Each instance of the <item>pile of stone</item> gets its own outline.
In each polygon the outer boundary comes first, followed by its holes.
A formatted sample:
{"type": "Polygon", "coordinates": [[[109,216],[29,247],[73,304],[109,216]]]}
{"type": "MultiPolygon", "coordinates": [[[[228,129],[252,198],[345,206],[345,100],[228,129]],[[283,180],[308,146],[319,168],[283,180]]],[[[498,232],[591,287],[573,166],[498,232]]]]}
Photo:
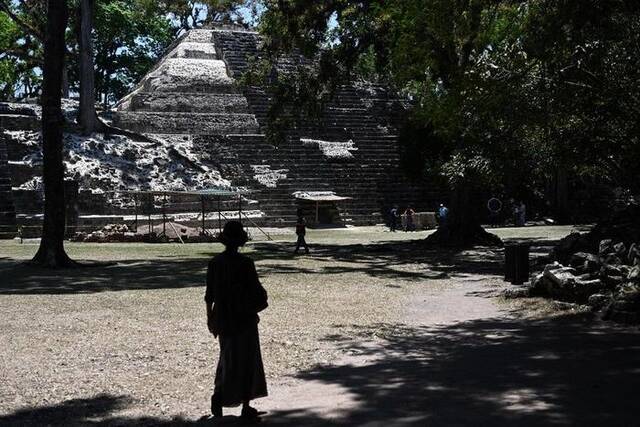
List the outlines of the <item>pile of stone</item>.
{"type": "Polygon", "coordinates": [[[623,209],[616,211],[607,219],[597,224],[589,233],[573,233],[561,240],[554,249],[551,257],[563,264],[568,264],[574,253],[581,252],[586,252],[594,254],[599,251],[600,241],[610,239],[617,243],[622,242],[629,248],[634,242],[640,242],[640,205],[631,204],[627,206],[623,209]]]}
{"type": "Polygon", "coordinates": [[[171,242],[190,243],[213,242],[217,241],[216,236],[209,232],[203,235],[200,228],[186,226],[186,225],[174,222],[166,222],[168,223],[154,225],[150,234],[147,226],[140,226],[137,231],[124,224],[108,224],[99,230],[88,233],[84,232],[77,232],[71,239],[72,241],[81,242],[103,243],[122,242],[171,242]]]}
{"type": "Polygon", "coordinates": [[[107,224],[102,229],[88,233],[84,232],[79,232],[75,234],[71,240],[78,242],[92,242],[97,243],[120,242],[135,242],[144,240],[142,236],[130,230],[126,224],[107,224]]]}
{"type": "MultiPolygon", "coordinates": [[[[555,262],[546,266],[543,271],[532,280],[528,293],[532,296],[543,296],[562,301],[589,305],[595,310],[601,310],[605,318],[626,323],[640,323],[640,246],[636,243],[629,244],[611,239],[604,239],[599,242],[597,253],[577,252],[571,255],[565,265],[555,262]]],[[[577,239],[572,237],[572,241],[577,239]]]]}

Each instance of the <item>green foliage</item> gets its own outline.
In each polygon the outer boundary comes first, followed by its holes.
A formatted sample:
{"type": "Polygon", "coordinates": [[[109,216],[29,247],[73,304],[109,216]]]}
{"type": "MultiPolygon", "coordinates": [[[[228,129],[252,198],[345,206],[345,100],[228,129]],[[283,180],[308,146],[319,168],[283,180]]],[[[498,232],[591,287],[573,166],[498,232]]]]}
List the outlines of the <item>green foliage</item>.
{"type": "Polygon", "coordinates": [[[175,35],[187,30],[217,23],[229,23],[244,24],[243,16],[240,12],[241,8],[251,9],[252,5],[255,6],[256,1],[252,0],[205,0],[201,1],[185,0],[164,0],[158,1],[144,0],[145,2],[157,7],[166,14],[170,16],[175,35]]]}
{"type": "Polygon", "coordinates": [[[42,42],[41,38],[44,31],[44,8],[45,2],[41,0],[35,0],[19,2],[11,2],[7,0],[0,0],[0,99],[11,99],[15,97],[32,96],[39,91],[41,80],[38,70],[41,64],[42,56],[42,42]]]}
{"type": "Polygon", "coordinates": [[[96,90],[111,103],[126,94],[133,84],[139,80],[149,69],[172,39],[172,32],[170,24],[166,18],[157,8],[151,7],[146,2],[115,0],[96,2],[94,25],[94,43],[96,74],[96,90]]]}
{"type": "Polygon", "coordinates": [[[0,12],[0,52],[6,52],[0,56],[0,96],[4,99],[11,97],[18,82],[18,75],[12,61],[7,53],[13,46],[17,37],[17,27],[6,14],[0,12]]]}
{"type": "Polygon", "coordinates": [[[640,3],[625,0],[585,1],[562,0],[555,2],[541,2],[531,9],[524,45],[531,59],[539,64],[537,74],[541,82],[538,86],[541,102],[545,109],[546,142],[556,161],[568,163],[576,173],[589,177],[596,176],[639,194],[640,188],[637,175],[640,171],[640,146],[637,117],[640,110],[640,3]]]}
{"type": "Polygon", "coordinates": [[[429,171],[442,174],[452,186],[469,185],[491,186],[494,191],[503,191],[515,196],[539,191],[558,168],[568,168],[574,175],[604,179],[640,194],[640,145],[637,119],[640,107],[640,3],[630,0],[409,0],[398,2],[350,0],[311,1],[307,0],[279,1],[264,1],[266,9],[260,27],[272,60],[282,53],[299,52],[318,61],[332,63],[332,69],[318,80],[326,85],[347,78],[374,79],[395,87],[413,100],[414,110],[406,133],[408,147],[425,154],[424,163],[429,171]]]}

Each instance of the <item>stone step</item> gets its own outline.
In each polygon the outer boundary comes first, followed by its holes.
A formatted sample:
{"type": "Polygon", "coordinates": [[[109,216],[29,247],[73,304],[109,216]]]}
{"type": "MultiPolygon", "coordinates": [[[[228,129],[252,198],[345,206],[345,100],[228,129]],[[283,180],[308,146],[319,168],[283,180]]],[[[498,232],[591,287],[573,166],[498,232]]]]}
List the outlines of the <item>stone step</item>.
{"type": "MultiPolygon", "coordinates": [[[[288,157],[288,156],[328,158],[318,147],[291,147],[283,149],[276,149],[268,147],[256,146],[251,146],[248,144],[225,144],[223,140],[219,143],[211,146],[212,149],[223,147],[232,150],[239,155],[246,154],[250,155],[255,154],[261,154],[270,155],[275,157],[280,156],[288,157]]],[[[400,155],[399,147],[368,147],[365,145],[360,145],[354,144],[353,149],[348,150],[352,156],[364,154],[369,155],[400,155]]],[[[205,144],[203,148],[207,148],[205,144]]]]}
{"type": "MultiPolygon", "coordinates": [[[[271,153],[274,155],[284,154],[289,155],[304,154],[324,156],[322,150],[317,146],[310,145],[306,146],[301,144],[293,147],[293,145],[280,148],[265,145],[251,144],[250,141],[239,143],[224,141],[215,142],[209,141],[215,145],[219,144],[231,148],[240,153],[271,153]]],[[[368,145],[365,143],[354,142],[349,152],[354,155],[362,153],[371,154],[391,154],[400,152],[400,147],[385,144],[375,145],[368,145]]]]}
{"type": "Polygon", "coordinates": [[[214,60],[218,59],[214,44],[210,41],[205,42],[197,41],[190,41],[186,40],[179,44],[171,53],[172,57],[177,58],[195,59],[214,60]]]}
{"type": "MultiPolygon", "coordinates": [[[[10,162],[6,168],[11,178],[11,186],[17,187],[23,184],[28,181],[34,176],[42,176],[42,165],[36,165],[34,166],[27,164],[19,162],[10,162]]],[[[0,186],[2,181],[0,177],[0,186]]]]}
{"type": "Polygon", "coordinates": [[[4,115],[0,114],[0,129],[7,130],[25,130],[36,131],[41,129],[41,121],[37,118],[32,116],[20,115],[8,114],[4,115]]]}
{"type": "MultiPolygon", "coordinates": [[[[286,158],[296,157],[297,158],[311,158],[331,160],[333,158],[325,156],[320,149],[314,148],[291,148],[283,150],[278,150],[260,147],[241,147],[230,145],[225,146],[231,149],[236,155],[241,156],[265,155],[275,158],[279,157],[286,158]]],[[[354,150],[349,150],[352,156],[357,157],[368,156],[366,157],[379,156],[390,156],[399,157],[400,155],[397,148],[381,147],[364,147],[355,145],[354,150]]]]}
{"type": "Polygon", "coordinates": [[[147,76],[143,83],[143,91],[152,93],[159,92],[211,92],[218,93],[224,88],[231,91],[236,87],[234,79],[228,75],[225,62],[221,60],[182,58],[167,58],[151,73],[147,76]]]}
{"type": "Polygon", "coordinates": [[[235,93],[230,94],[208,93],[195,93],[165,92],[147,93],[141,92],[132,96],[130,111],[174,112],[215,113],[249,113],[248,104],[246,99],[243,95],[235,93]]]}
{"type": "Polygon", "coordinates": [[[122,128],[141,133],[156,133],[179,134],[187,133],[200,134],[223,135],[229,133],[256,133],[258,127],[254,114],[226,114],[204,113],[198,114],[186,113],[139,112],[119,111],[114,116],[114,125],[122,128]]]}

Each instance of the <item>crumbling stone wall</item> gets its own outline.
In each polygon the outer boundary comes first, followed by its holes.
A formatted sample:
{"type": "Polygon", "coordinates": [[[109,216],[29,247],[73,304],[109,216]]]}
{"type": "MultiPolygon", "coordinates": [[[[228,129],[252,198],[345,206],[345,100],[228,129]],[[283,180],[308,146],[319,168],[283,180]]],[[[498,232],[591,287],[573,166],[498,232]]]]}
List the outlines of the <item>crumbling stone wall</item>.
{"type": "Polygon", "coordinates": [[[13,203],[13,199],[11,191],[11,182],[8,164],[8,159],[7,146],[5,140],[0,137],[0,238],[12,237],[16,230],[16,225],[15,208],[13,203]]]}

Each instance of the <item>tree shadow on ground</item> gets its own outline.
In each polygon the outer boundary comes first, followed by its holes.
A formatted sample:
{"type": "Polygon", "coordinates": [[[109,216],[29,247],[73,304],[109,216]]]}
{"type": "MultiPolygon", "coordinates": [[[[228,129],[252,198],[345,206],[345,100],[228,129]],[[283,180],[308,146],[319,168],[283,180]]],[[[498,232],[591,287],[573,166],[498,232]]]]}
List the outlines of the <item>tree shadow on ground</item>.
{"type": "MultiPolygon", "coordinates": [[[[322,415],[303,408],[274,411],[264,415],[262,425],[317,426],[345,425],[356,426],[384,425],[449,426],[636,425],[640,412],[637,402],[637,393],[640,377],[637,361],[640,356],[639,331],[595,323],[586,315],[572,315],[561,318],[534,321],[498,318],[469,321],[445,326],[419,326],[383,323],[366,327],[353,326],[350,334],[325,336],[348,354],[365,356],[366,364],[360,362],[318,366],[296,375],[302,380],[341,386],[355,402],[354,407],[328,408],[329,412],[322,415]]],[[[44,425],[57,426],[144,426],[179,427],[252,425],[236,417],[225,417],[218,420],[121,416],[116,413],[133,404],[134,400],[124,396],[98,395],[92,398],[71,400],[51,406],[25,408],[0,417],[0,426],[44,425]]]]}
{"type": "Polygon", "coordinates": [[[258,261],[264,261],[259,270],[271,274],[292,274],[296,273],[319,274],[361,273],[374,277],[393,279],[414,280],[460,278],[476,275],[501,275],[503,271],[502,261],[503,255],[502,249],[481,247],[467,250],[448,249],[425,246],[423,241],[394,241],[365,244],[345,244],[341,245],[320,243],[312,246],[311,255],[304,255],[302,259],[323,262],[310,267],[308,263],[267,264],[266,261],[289,261],[295,258],[288,244],[276,243],[254,243],[256,253],[251,256],[258,261]],[[408,265],[413,268],[405,269],[408,265]],[[333,266],[332,263],[341,263],[333,266]]]}
{"type": "Polygon", "coordinates": [[[593,323],[588,317],[574,315],[559,319],[540,320],[488,319],[469,321],[441,327],[411,326],[396,324],[385,324],[364,328],[355,328],[359,338],[351,339],[332,335],[325,338],[336,343],[347,353],[367,356],[368,363],[363,365],[320,366],[298,375],[302,379],[340,385],[356,397],[358,407],[344,416],[347,425],[363,425],[375,419],[381,425],[391,425],[403,419],[411,425],[448,426],[458,425],[517,426],[563,425],[637,425],[640,409],[637,403],[637,391],[640,384],[640,370],[637,366],[640,350],[638,331],[593,323]],[[370,345],[372,339],[381,340],[381,345],[370,345]]]}
{"type": "MultiPolygon", "coordinates": [[[[360,273],[373,277],[412,281],[445,279],[450,278],[468,279],[480,275],[501,276],[503,269],[503,249],[481,247],[465,250],[442,249],[425,246],[421,240],[407,241],[386,241],[368,244],[317,244],[312,247],[312,253],[301,258],[299,262],[287,243],[255,243],[251,245],[254,251],[248,255],[258,262],[259,274],[266,275],[297,274],[337,274],[360,273]]],[[[53,270],[30,266],[23,262],[7,259],[0,260],[0,275],[4,278],[0,283],[0,294],[58,294],[99,292],[106,291],[185,288],[203,285],[208,257],[215,256],[214,252],[197,253],[200,258],[166,258],[150,260],[127,260],[109,264],[86,263],[77,268],[62,270],[53,270]]],[[[546,248],[550,241],[535,242],[536,248],[546,248]]]]}
{"type": "Polygon", "coordinates": [[[151,416],[131,416],[114,414],[133,406],[134,400],[127,396],[117,396],[109,394],[100,394],[90,398],[72,399],[56,404],[46,406],[26,407],[6,415],[0,415],[0,424],[4,427],[46,426],[53,427],[67,427],[86,426],[99,427],[116,426],[201,427],[275,425],[299,426],[304,425],[333,425],[329,422],[305,410],[282,411],[263,417],[263,422],[246,420],[236,416],[226,416],[214,419],[206,414],[197,419],[190,419],[178,416],[170,418],[163,418],[151,416]]]}
{"type": "Polygon", "coordinates": [[[89,265],[82,265],[76,268],[57,270],[35,267],[20,262],[6,263],[0,266],[0,274],[2,278],[0,285],[0,294],[53,294],[88,293],[108,291],[156,289],[170,289],[200,286],[204,285],[207,263],[207,259],[176,259],[170,260],[165,259],[152,261],[130,260],[101,266],[89,265]]]}

